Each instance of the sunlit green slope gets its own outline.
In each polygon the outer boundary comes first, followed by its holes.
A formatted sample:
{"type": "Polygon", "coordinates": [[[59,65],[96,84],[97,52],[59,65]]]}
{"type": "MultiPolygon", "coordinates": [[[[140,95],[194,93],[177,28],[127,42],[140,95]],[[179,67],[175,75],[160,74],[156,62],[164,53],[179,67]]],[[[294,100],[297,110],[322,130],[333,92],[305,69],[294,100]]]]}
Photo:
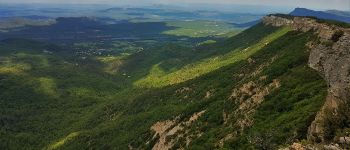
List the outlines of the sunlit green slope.
{"type": "Polygon", "coordinates": [[[101,122],[96,128],[81,131],[78,136],[62,145],[61,149],[95,148],[116,149],[126,149],[130,148],[143,149],[150,149],[160,143],[161,138],[165,138],[171,148],[206,149],[276,149],[285,144],[289,144],[295,140],[305,139],[307,128],[324,101],[326,93],[326,84],[318,74],[307,66],[308,52],[305,46],[306,42],[312,39],[312,34],[306,33],[288,32],[263,46],[247,59],[234,62],[192,80],[158,89],[153,90],[133,99],[127,105],[122,106],[117,102],[112,102],[104,108],[118,113],[121,109],[125,110],[111,119],[96,119],[107,115],[101,111],[95,118],[91,118],[91,122],[101,122]],[[150,128],[158,123],[174,122],[166,131],[175,131],[164,137],[158,135],[150,128]],[[189,125],[186,120],[190,120],[197,112],[201,112],[199,118],[189,125]],[[178,124],[182,129],[176,129],[178,124]]]}
{"type": "Polygon", "coordinates": [[[148,87],[146,86],[160,87],[164,86],[179,83],[191,79],[195,78],[199,76],[210,72],[219,68],[248,58],[269,43],[272,42],[287,33],[290,30],[286,27],[277,30],[269,34],[255,43],[246,47],[240,47],[234,48],[230,51],[225,54],[218,55],[200,60],[183,66],[179,69],[175,71],[166,73],[160,66],[162,62],[158,63],[160,64],[153,65],[147,76],[139,80],[134,83],[135,86],[148,87]]]}
{"type": "Polygon", "coordinates": [[[74,57],[69,49],[55,47],[51,45],[24,40],[4,41],[0,44],[0,149],[81,149],[152,149],[163,137],[172,148],[205,149],[225,148],[230,149],[273,149],[298,139],[304,139],[306,134],[305,130],[323,102],[326,92],[326,85],[316,72],[307,67],[308,52],[304,44],[313,39],[312,34],[292,32],[287,28],[275,28],[260,24],[222,42],[200,45],[194,48],[169,44],[127,56],[93,57],[83,60],[74,57]],[[151,128],[154,124],[168,120],[173,123],[168,131],[182,123],[181,129],[165,137],[157,136],[151,128]]]}

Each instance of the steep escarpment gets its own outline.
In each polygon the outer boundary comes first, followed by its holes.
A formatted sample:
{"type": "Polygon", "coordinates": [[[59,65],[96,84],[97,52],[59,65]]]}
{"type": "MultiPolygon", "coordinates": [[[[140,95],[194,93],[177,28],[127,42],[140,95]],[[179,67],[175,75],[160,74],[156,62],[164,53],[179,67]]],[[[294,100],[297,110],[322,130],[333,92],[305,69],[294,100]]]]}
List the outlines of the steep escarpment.
{"type": "MultiPolygon", "coordinates": [[[[149,148],[158,149],[162,148],[167,149],[277,149],[286,144],[290,144],[295,141],[305,139],[307,134],[307,129],[324,103],[327,85],[317,72],[307,66],[309,54],[306,44],[315,37],[310,33],[291,31],[273,41],[266,42],[260,50],[247,59],[226,66],[190,81],[163,89],[149,95],[145,95],[134,101],[130,106],[139,106],[130,109],[140,109],[137,113],[141,114],[145,111],[151,113],[154,108],[166,108],[170,110],[179,107],[181,111],[163,111],[161,117],[167,114],[173,118],[153,119],[157,120],[151,123],[144,137],[140,139],[140,143],[134,142],[129,144],[135,149],[149,148]],[[204,112],[194,120],[190,124],[186,123],[191,117],[199,112],[204,112]]],[[[270,28],[261,24],[257,27],[270,28]]],[[[238,53],[245,53],[245,47],[238,53]]]]}
{"type": "MultiPolygon", "coordinates": [[[[346,62],[347,34],[339,27],[323,24],[308,18],[299,18],[299,22],[289,18],[271,16],[264,19],[265,24],[261,23],[227,40],[201,46],[193,50],[167,47],[165,51],[144,51],[128,61],[137,62],[122,68],[144,69],[155,77],[140,73],[140,78],[147,77],[144,83],[165,83],[160,86],[145,88],[138,86],[132,88],[124,82],[125,75],[111,76],[93,59],[88,61],[90,65],[83,63],[76,63],[74,58],[67,59],[63,53],[58,59],[55,55],[44,53],[46,48],[35,48],[36,52],[27,53],[27,47],[19,53],[12,52],[10,46],[15,48],[18,44],[0,43],[0,52],[3,52],[0,58],[0,104],[0,115],[0,125],[5,129],[0,131],[0,149],[19,149],[23,147],[31,149],[183,149],[276,149],[293,144],[296,148],[300,142],[307,138],[316,141],[323,138],[325,140],[337,133],[338,140],[347,143],[349,135],[339,134],[334,130],[347,128],[347,115],[344,91],[346,73],[340,65],[346,62]],[[179,59],[165,66],[181,62],[180,56],[193,59],[166,71],[163,65],[174,56],[179,59]],[[143,57],[154,56],[147,58],[153,62],[141,61],[143,57]],[[114,93],[120,89],[124,89],[119,93],[114,93]],[[33,117],[24,120],[28,115],[33,117]],[[157,80],[165,76],[164,80],[157,80]],[[17,111],[11,113],[15,107],[17,111]]],[[[130,86],[138,85],[130,81],[130,86]]],[[[336,130],[343,134],[345,130],[336,130]]],[[[130,80],[135,77],[131,75],[130,80]]]]}
{"type": "MultiPolygon", "coordinates": [[[[278,149],[282,145],[291,144],[295,141],[306,139],[308,128],[323,104],[327,93],[327,85],[321,76],[314,70],[308,67],[309,52],[306,46],[309,41],[316,38],[313,34],[306,32],[291,31],[290,27],[273,27],[262,24],[258,24],[236,36],[215,45],[209,45],[215,48],[207,57],[214,59],[208,63],[224,62],[220,67],[187,81],[160,88],[153,89],[132,97],[116,98],[100,108],[87,119],[87,123],[82,130],[74,130],[78,135],[73,138],[68,134],[52,144],[62,143],[58,149],[98,149],[102,148],[109,149],[278,149]]],[[[208,47],[203,47],[203,52],[208,51],[208,47]]],[[[203,63],[198,63],[194,65],[203,65],[203,63]]]]}
{"type": "Polygon", "coordinates": [[[350,126],[350,113],[349,109],[350,97],[350,29],[311,18],[274,15],[264,17],[263,23],[267,25],[278,26],[288,26],[297,31],[308,32],[312,32],[317,36],[317,40],[310,41],[307,45],[310,50],[310,54],[308,64],[310,67],[318,71],[326,81],[328,85],[328,94],[325,103],[310,126],[308,132],[308,139],[315,142],[341,141],[338,139],[345,138],[341,136],[347,136],[346,131],[350,126]]]}

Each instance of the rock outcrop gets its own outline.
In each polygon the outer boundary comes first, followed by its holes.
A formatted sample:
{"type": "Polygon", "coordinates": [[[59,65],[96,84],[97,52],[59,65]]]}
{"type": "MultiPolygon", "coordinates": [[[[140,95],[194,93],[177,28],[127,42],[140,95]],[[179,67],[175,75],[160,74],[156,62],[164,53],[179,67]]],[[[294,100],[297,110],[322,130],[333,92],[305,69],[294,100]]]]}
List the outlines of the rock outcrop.
{"type": "Polygon", "coordinates": [[[294,30],[304,32],[313,31],[317,37],[317,40],[311,41],[306,45],[310,48],[309,65],[310,67],[316,70],[321,74],[328,84],[328,93],[325,104],[323,106],[316,116],[309,128],[308,135],[308,140],[315,142],[326,142],[333,139],[334,133],[334,128],[342,128],[342,125],[350,115],[346,106],[348,106],[350,102],[350,29],[341,27],[334,25],[318,22],[316,19],[303,17],[295,17],[289,16],[285,17],[274,15],[263,17],[263,23],[266,25],[270,25],[278,27],[281,26],[288,26],[294,30]]]}
{"type": "Polygon", "coordinates": [[[179,117],[177,117],[173,120],[167,120],[159,122],[158,122],[151,127],[151,128],[155,133],[151,140],[155,140],[156,138],[156,142],[152,149],[153,150],[166,150],[171,149],[180,138],[182,138],[186,139],[186,146],[188,146],[192,139],[191,138],[197,137],[201,136],[201,133],[197,133],[196,135],[188,134],[189,131],[185,129],[189,127],[200,118],[206,111],[207,110],[203,110],[203,111],[196,113],[195,113],[187,120],[181,122],[179,117]]]}

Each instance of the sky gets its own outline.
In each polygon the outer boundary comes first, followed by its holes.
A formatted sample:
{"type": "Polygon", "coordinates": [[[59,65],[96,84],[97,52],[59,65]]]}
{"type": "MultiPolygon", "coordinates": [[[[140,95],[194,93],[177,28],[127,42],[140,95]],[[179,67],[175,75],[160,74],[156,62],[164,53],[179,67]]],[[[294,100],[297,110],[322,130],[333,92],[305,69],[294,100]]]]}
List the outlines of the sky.
{"type": "Polygon", "coordinates": [[[255,5],[275,6],[292,7],[299,7],[317,9],[322,10],[329,9],[333,9],[350,11],[350,0],[0,0],[0,3],[67,3],[90,4],[114,4],[119,5],[117,4],[130,5],[137,4],[139,5],[159,4],[178,5],[176,4],[187,5],[191,5],[195,3],[219,4],[232,4],[255,5]]]}

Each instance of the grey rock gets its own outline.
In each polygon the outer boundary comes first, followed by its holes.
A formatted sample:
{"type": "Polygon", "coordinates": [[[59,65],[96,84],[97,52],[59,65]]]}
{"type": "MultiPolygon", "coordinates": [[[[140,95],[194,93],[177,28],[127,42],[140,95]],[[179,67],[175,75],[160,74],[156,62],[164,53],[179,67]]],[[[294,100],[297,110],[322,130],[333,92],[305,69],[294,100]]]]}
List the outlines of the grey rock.
{"type": "MultiPolygon", "coordinates": [[[[294,30],[303,32],[314,31],[315,35],[318,36],[319,41],[315,41],[307,44],[310,50],[309,62],[308,65],[319,72],[323,77],[329,86],[328,93],[325,104],[323,106],[316,116],[309,128],[308,135],[308,139],[315,142],[325,142],[326,124],[326,120],[331,120],[331,118],[344,118],[349,116],[341,116],[339,112],[340,106],[350,103],[350,29],[327,24],[319,23],[314,19],[302,17],[295,17],[292,19],[288,19],[272,15],[264,17],[262,22],[266,25],[270,25],[278,27],[283,26],[288,26],[294,30]],[[339,30],[344,33],[337,41],[333,41],[332,38],[339,30]]],[[[350,115],[349,113],[344,115],[350,115]]]]}
{"type": "Polygon", "coordinates": [[[340,137],[338,142],[341,144],[350,144],[350,137],[340,137]]]}

